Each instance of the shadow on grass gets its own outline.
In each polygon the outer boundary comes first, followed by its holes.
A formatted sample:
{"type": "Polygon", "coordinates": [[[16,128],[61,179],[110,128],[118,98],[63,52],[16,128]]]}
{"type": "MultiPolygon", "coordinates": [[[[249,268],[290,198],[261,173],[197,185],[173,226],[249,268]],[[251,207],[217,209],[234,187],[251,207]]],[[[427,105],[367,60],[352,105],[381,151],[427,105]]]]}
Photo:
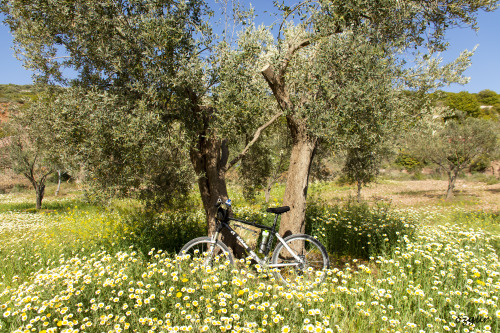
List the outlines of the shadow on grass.
{"type": "MultiPolygon", "coordinates": [[[[419,191],[417,190],[413,191],[402,191],[394,193],[398,195],[403,195],[415,197],[424,197],[434,199],[446,200],[446,195],[445,191],[427,190],[423,190],[419,191]]],[[[454,192],[452,199],[447,201],[453,202],[460,201],[471,201],[479,199],[479,195],[475,193],[471,193],[467,191],[462,190],[460,191],[454,192]]]]}
{"type": "Polygon", "coordinates": [[[429,198],[436,199],[444,198],[444,194],[440,191],[430,190],[408,190],[410,191],[405,191],[395,192],[394,194],[398,195],[407,196],[419,197],[421,196],[429,198]]]}

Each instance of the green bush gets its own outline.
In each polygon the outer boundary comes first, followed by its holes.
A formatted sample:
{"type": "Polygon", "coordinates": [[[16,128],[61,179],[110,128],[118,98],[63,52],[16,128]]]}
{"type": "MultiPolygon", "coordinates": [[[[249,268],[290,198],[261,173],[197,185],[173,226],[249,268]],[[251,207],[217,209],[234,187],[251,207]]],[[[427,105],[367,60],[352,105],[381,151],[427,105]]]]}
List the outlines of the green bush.
{"type": "Polygon", "coordinates": [[[122,227],[119,232],[123,241],[127,244],[133,245],[144,254],[149,253],[152,248],[159,249],[172,253],[176,253],[189,241],[194,238],[207,235],[206,221],[204,212],[200,210],[193,211],[183,210],[176,210],[163,213],[158,213],[151,211],[139,211],[131,214],[124,219],[122,227]]]}
{"type": "Polygon", "coordinates": [[[405,235],[412,239],[417,225],[416,221],[391,209],[390,206],[382,204],[372,207],[365,203],[348,202],[342,206],[329,206],[322,204],[313,204],[308,206],[306,222],[306,232],[314,236],[322,242],[333,257],[339,257],[346,256],[361,259],[367,259],[371,256],[375,256],[387,251],[399,245],[405,235]]]}
{"type": "Polygon", "coordinates": [[[398,154],[395,160],[395,164],[409,172],[416,172],[418,173],[423,167],[423,162],[419,160],[415,157],[408,153],[403,151],[398,154]]]}

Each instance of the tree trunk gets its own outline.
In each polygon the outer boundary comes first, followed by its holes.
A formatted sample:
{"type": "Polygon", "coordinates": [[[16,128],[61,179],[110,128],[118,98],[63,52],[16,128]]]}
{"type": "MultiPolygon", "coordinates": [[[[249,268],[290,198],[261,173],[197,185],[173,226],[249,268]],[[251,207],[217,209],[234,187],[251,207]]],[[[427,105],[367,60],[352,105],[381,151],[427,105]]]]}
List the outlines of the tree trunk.
{"type": "MultiPolygon", "coordinates": [[[[225,178],[225,173],[223,168],[227,162],[228,153],[226,144],[214,135],[207,137],[200,134],[197,146],[191,149],[191,160],[198,177],[198,185],[206,216],[207,227],[208,235],[211,236],[215,230],[215,223],[216,211],[215,204],[218,198],[226,200],[228,196],[225,178]]],[[[242,258],[245,249],[236,243],[236,238],[224,229],[222,233],[222,240],[232,251],[235,257],[242,258]]]]}
{"type": "Polygon", "coordinates": [[[294,45],[290,45],[287,53],[287,57],[276,73],[271,65],[265,66],[261,71],[280,107],[284,111],[288,111],[287,124],[291,134],[292,140],[292,148],[284,198],[284,205],[290,206],[291,211],[282,215],[279,233],[284,237],[292,234],[305,232],[305,213],[309,174],[315,150],[317,139],[308,135],[306,120],[302,119],[295,119],[293,113],[294,107],[287,89],[284,77],[288,64],[293,53],[303,47],[309,45],[310,40],[304,40],[294,45]]]}
{"type": "Polygon", "coordinates": [[[284,197],[284,205],[291,207],[290,212],[282,215],[279,233],[284,237],[293,234],[305,232],[305,220],[306,204],[309,176],[316,146],[316,139],[308,137],[304,132],[305,128],[301,128],[300,132],[294,131],[292,149],[290,159],[289,169],[287,175],[286,187],[284,197]]]}
{"type": "Polygon", "coordinates": [[[58,170],[58,183],[57,188],[55,194],[55,196],[58,196],[60,190],[61,180],[61,170],[58,170]]]}
{"type": "Polygon", "coordinates": [[[270,194],[272,187],[272,183],[273,182],[269,181],[267,186],[265,190],[265,202],[268,203],[269,203],[270,198],[270,194]]]}
{"type": "Polygon", "coordinates": [[[37,186],[35,186],[36,196],[36,208],[37,210],[41,209],[42,205],[42,201],[44,196],[45,186],[44,184],[37,184],[37,186]]]}
{"type": "Polygon", "coordinates": [[[358,181],[357,184],[357,202],[360,203],[361,201],[361,193],[362,185],[363,185],[362,181],[358,181]]]}
{"type": "Polygon", "coordinates": [[[453,198],[453,192],[455,187],[455,183],[458,176],[458,170],[450,170],[448,173],[449,180],[446,198],[446,200],[453,198]]]}

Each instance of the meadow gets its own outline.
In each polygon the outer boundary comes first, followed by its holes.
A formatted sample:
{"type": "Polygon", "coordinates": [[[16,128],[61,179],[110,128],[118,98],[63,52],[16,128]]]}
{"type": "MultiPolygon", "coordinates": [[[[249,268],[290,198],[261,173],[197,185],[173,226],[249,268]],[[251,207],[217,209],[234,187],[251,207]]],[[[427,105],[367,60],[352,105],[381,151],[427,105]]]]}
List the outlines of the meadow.
{"type": "MultiPolygon", "coordinates": [[[[234,267],[222,262],[209,270],[181,261],[183,269],[179,271],[175,252],[189,239],[206,233],[204,215],[196,198],[192,199],[190,208],[175,208],[160,214],[149,212],[132,200],[116,201],[102,208],[86,203],[77,188],[57,198],[49,195],[41,212],[32,211],[33,199],[29,192],[0,194],[0,332],[324,332],[500,332],[500,232],[499,210],[486,209],[463,198],[444,204],[437,198],[433,204],[389,204],[371,196],[371,206],[332,199],[351,190],[331,183],[316,183],[311,186],[308,232],[326,244],[333,261],[324,283],[315,287],[302,284],[280,285],[266,268],[253,266],[243,258],[234,267]]],[[[267,204],[258,199],[249,201],[243,198],[237,189],[230,189],[236,215],[268,222],[270,217],[264,213],[267,204]]],[[[279,205],[283,188],[276,187],[271,205],[279,205]]]]}

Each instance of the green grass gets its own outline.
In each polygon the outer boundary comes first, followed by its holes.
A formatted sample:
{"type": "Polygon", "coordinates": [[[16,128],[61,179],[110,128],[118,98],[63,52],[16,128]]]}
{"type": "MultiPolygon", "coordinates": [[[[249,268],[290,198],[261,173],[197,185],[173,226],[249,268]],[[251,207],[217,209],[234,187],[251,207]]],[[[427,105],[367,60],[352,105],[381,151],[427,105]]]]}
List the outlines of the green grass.
{"type": "MultiPolygon", "coordinates": [[[[204,217],[198,208],[176,209],[159,214],[147,213],[136,201],[117,201],[106,209],[84,205],[78,198],[66,199],[48,198],[47,204],[55,209],[49,212],[35,214],[5,209],[22,206],[22,202],[2,204],[4,196],[0,195],[0,258],[0,332],[13,332],[29,330],[40,332],[57,332],[68,329],[90,332],[116,332],[121,331],[156,332],[172,330],[220,332],[281,332],[288,327],[291,332],[373,332],[464,331],[470,327],[455,320],[462,316],[480,316],[486,321],[476,325],[474,331],[498,332],[500,328],[500,312],[497,307],[500,279],[498,212],[471,210],[468,205],[453,205],[434,208],[402,209],[391,208],[391,217],[362,206],[356,215],[354,207],[334,212],[350,219],[352,225],[367,223],[363,217],[374,217],[396,222],[403,216],[419,223],[413,235],[398,235],[392,247],[376,254],[367,261],[353,258],[328,272],[326,283],[312,289],[300,285],[288,286],[278,284],[270,272],[240,263],[235,268],[222,264],[209,272],[195,264],[178,272],[174,254],[176,244],[203,231],[204,217]]],[[[259,197],[253,202],[246,202],[232,189],[234,208],[241,214],[266,220],[263,211],[267,205],[259,197]]],[[[316,213],[316,228],[331,221],[331,216],[322,215],[319,209],[316,213]]],[[[327,183],[318,192],[337,188],[327,183]]]]}

